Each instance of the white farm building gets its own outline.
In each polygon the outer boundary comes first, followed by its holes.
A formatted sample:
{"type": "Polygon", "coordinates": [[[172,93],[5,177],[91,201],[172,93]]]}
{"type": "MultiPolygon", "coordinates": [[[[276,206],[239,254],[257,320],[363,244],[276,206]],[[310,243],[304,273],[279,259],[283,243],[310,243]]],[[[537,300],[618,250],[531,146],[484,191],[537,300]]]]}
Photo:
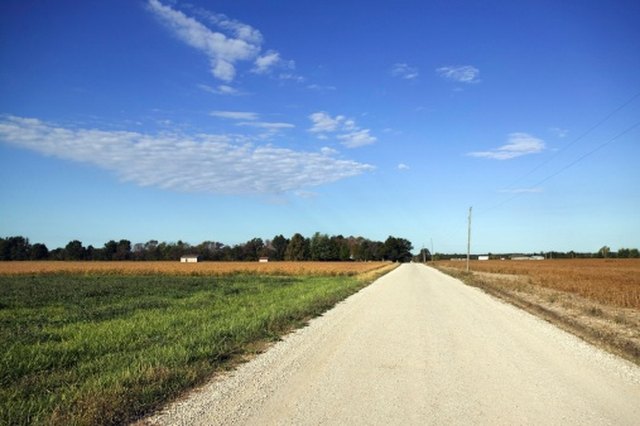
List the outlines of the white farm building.
{"type": "Polygon", "coordinates": [[[183,263],[198,263],[200,259],[198,255],[183,255],[182,257],[181,255],[180,262],[183,263]]]}

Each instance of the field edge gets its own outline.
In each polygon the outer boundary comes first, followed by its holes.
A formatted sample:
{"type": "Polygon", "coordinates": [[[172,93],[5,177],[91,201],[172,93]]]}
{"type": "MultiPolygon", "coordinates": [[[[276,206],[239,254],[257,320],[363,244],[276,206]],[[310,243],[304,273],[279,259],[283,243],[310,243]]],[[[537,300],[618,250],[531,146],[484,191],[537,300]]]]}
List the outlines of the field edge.
{"type": "Polygon", "coordinates": [[[222,374],[232,371],[242,364],[249,362],[261,354],[267,351],[281,340],[287,335],[307,326],[309,321],[322,315],[332,309],[338,304],[357,293],[383,276],[389,273],[398,267],[400,263],[388,263],[385,265],[356,275],[355,278],[360,284],[356,290],[323,311],[315,315],[310,315],[298,321],[291,323],[290,326],[284,329],[279,332],[277,338],[265,338],[250,342],[237,353],[225,360],[223,364],[219,365],[214,372],[205,377],[196,384],[185,389],[176,396],[170,397],[152,407],[147,411],[129,419],[130,426],[152,426],[155,425],[148,420],[160,412],[171,403],[189,398],[189,396],[200,388],[215,380],[222,374]]]}
{"type": "Polygon", "coordinates": [[[620,309],[597,304],[572,294],[568,296],[575,303],[581,304],[584,311],[594,316],[598,316],[601,323],[606,321],[606,327],[598,325],[584,317],[570,315],[558,308],[557,299],[568,297],[566,293],[558,290],[544,289],[545,297],[536,297],[536,295],[511,290],[500,285],[499,281],[487,275],[498,275],[472,271],[468,272],[455,268],[436,265],[431,267],[459,280],[464,284],[478,288],[484,292],[538,317],[569,333],[574,335],[588,343],[640,366],[640,345],[637,339],[626,338],[618,321],[620,309]],[[612,311],[612,314],[604,315],[603,311],[612,311]]]}

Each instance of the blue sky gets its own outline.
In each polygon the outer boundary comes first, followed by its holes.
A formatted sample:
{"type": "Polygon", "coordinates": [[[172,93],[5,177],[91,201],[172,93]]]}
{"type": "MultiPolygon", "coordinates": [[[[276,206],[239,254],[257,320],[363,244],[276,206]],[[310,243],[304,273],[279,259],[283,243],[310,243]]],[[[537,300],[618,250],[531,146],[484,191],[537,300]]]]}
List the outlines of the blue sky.
{"type": "Polygon", "coordinates": [[[473,206],[473,253],[559,250],[596,251],[605,244],[614,249],[640,246],[640,25],[640,3],[632,1],[466,1],[336,2],[266,1],[54,1],[32,2],[5,0],[0,7],[0,236],[22,235],[55,248],[75,238],[98,247],[111,239],[201,242],[208,239],[232,244],[282,234],[325,232],[384,240],[389,234],[410,239],[418,250],[423,245],[441,252],[465,252],[468,206],[473,206]]]}

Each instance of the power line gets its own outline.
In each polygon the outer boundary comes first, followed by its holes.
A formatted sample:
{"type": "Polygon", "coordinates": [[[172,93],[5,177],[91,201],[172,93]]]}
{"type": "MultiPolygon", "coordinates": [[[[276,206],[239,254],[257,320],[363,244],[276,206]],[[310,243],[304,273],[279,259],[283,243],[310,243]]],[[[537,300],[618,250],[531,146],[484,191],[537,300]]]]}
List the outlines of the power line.
{"type": "MultiPolygon", "coordinates": [[[[580,162],[616,140],[630,132],[640,125],[640,120],[634,124],[593,149],[587,152],[570,163],[564,166],[555,172],[532,185],[532,189],[544,183],[580,162]]],[[[521,192],[515,194],[511,197],[491,207],[481,211],[481,213],[486,213],[486,212],[497,208],[521,196],[525,192],[521,192]]]]}
{"type": "Polygon", "coordinates": [[[599,127],[620,111],[637,99],[640,95],[639,91],[630,98],[581,134],[569,143],[561,148],[548,158],[523,175],[518,178],[509,185],[508,184],[507,189],[511,189],[514,185],[535,172],[554,159],[561,153],[581,140],[594,130],[599,127]]]}
{"type": "Polygon", "coordinates": [[[563,167],[554,173],[550,175],[533,185],[534,187],[539,185],[547,181],[561,173],[566,170],[603,148],[617,139],[625,135],[633,130],[640,125],[640,120],[634,124],[623,131],[619,133],[605,142],[599,145],[595,148],[579,157],[577,159],[563,167]]]}

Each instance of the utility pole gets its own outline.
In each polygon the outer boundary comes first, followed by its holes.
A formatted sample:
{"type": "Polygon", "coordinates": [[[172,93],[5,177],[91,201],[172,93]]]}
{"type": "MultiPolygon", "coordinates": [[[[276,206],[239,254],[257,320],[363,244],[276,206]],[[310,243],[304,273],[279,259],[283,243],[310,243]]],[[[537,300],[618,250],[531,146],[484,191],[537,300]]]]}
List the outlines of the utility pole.
{"type": "Polygon", "coordinates": [[[468,233],[467,250],[466,271],[467,272],[469,272],[470,255],[470,251],[471,231],[471,223],[472,211],[472,207],[469,207],[468,220],[468,233]]]}
{"type": "Polygon", "coordinates": [[[421,252],[422,250],[423,263],[426,263],[426,253],[424,248],[424,244],[423,244],[422,248],[421,252]]]}
{"type": "Polygon", "coordinates": [[[434,261],[434,257],[435,253],[433,247],[433,240],[431,237],[430,242],[431,240],[431,260],[434,261]]]}

